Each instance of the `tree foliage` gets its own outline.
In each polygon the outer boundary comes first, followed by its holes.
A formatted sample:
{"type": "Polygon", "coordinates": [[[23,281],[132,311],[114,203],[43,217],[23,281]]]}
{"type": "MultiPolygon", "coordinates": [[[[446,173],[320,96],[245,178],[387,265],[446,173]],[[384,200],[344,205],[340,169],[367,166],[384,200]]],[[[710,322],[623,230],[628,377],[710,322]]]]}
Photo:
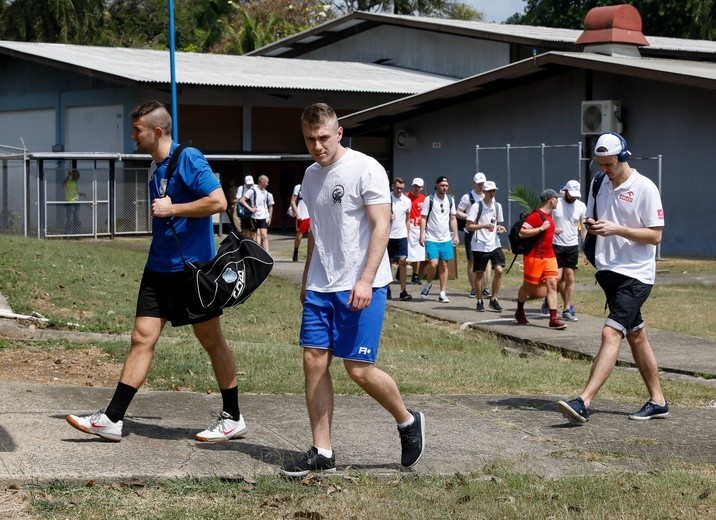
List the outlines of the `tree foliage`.
{"type": "Polygon", "coordinates": [[[356,11],[381,12],[389,12],[395,14],[405,15],[428,16],[466,20],[474,20],[478,21],[484,19],[483,13],[475,10],[469,4],[456,0],[395,0],[391,1],[373,0],[335,0],[331,2],[334,10],[341,13],[348,13],[356,11]]]}
{"type": "Polygon", "coordinates": [[[641,14],[644,35],[714,40],[716,36],[716,0],[626,0],[619,2],[612,0],[527,0],[524,13],[514,15],[508,19],[507,23],[577,29],[584,28],[584,19],[588,11],[595,7],[614,5],[620,3],[628,3],[634,6],[641,14]]]}

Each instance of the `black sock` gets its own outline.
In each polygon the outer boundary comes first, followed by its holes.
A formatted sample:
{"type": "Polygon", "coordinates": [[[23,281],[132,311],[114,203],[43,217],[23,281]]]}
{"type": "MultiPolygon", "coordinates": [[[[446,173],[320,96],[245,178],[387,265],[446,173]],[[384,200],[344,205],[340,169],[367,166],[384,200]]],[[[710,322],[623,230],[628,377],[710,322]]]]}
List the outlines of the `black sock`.
{"type": "Polygon", "coordinates": [[[220,389],[222,397],[223,405],[223,411],[229,414],[237,421],[239,420],[240,414],[238,399],[238,387],[237,386],[227,389],[220,389]]]}
{"type": "Polygon", "coordinates": [[[105,413],[111,421],[116,422],[123,419],[126,412],[133,398],[137,391],[137,389],[123,383],[119,382],[111,401],[106,410],[105,413]]]}

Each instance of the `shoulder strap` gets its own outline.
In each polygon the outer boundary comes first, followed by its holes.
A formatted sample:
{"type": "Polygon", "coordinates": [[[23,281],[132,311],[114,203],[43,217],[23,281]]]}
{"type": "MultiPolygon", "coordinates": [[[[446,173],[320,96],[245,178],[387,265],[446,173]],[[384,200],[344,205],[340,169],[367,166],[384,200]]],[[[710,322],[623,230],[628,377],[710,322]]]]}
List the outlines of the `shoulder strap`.
{"type": "Polygon", "coordinates": [[[475,199],[473,195],[473,191],[471,189],[468,193],[468,196],[471,204],[473,204],[475,203],[475,199]]]}
{"type": "Polygon", "coordinates": [[[170,159],[166,172],[165,176],[166,180],[166,186],[164,195],[165,197],[168,190],[169,182],[175,171],[178,164],[179,159],[184,149],[191,146],[192,142],[189,140],[178,145],[172,153],[170,159]]]}
{"type": "Polygon", "coordinates": [[[597,207],[596,202],[597,196],[605,175],[606,173],[602,172],[595,177],[590,188],[591,194],[594,200],[593,209],[593,219],[597,221],[597,207]]]}
{"type": "MultiPolygon", "coordinates": [[[[166,186],[162,197],[166,196],[168,192],[169,183],[177,167],[180,156],[185,148],[191,145],[191,141],[186,141],[177,146],[172,153],[170,159],[165,175],[166,181],[166,186]]],[[[172,233],[177,245],[183,264],[186,265],[186,261],[173,224],[172,217],[168,217],[168,225],[172,233]]]]}

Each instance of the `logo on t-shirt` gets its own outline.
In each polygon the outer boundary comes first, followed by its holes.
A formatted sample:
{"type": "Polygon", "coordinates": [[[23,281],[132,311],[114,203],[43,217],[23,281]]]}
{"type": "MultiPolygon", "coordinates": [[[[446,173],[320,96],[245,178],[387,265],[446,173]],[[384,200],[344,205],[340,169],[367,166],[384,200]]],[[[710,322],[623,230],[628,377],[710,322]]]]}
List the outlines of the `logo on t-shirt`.
{"type": "Polygon", "coordinates": [[[343,186],[341,185],[336,185],[333,190],[332,193],[332,199],[334,204],[340,204],[342,203],[342,199],[345,194],[345,190],[343,186]]]}
{"type": "Polygon", "coordinates": [[[657,216],[659,220],[663,220],[664,218],[664,214],[663,209],[658,209],[657,212],[657,216]]]}
{"type": "Polygon", "coordinates": [[[630,203],[634,201],[634,192],[630,190],[630,191],[627,192],[619,195],[619,199],[630,203]]]}

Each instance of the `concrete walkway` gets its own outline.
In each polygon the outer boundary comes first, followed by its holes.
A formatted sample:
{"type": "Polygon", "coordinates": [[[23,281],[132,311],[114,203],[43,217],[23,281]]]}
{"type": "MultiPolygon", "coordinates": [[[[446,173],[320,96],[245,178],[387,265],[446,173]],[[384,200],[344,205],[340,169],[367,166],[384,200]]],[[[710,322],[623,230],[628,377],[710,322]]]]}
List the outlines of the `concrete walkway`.
{"type": "MultiPolygon", "coordinates": [[[[310,444],[310,434],[303,396],[242,395],[239,400],[250,431],[245,439],[221,444],[198,443],[193,436],[212,422],[214,413],[220,409],[220,396],[186,392],[139,391],[126,418],[122,443],[110,443],[74,430],[64,420],[68,413],[90,413],[107,403],[114,389],[65,386],[52,386],[0,381],[0,481],[19,483],[47,479],[111,479],[226,476],[254,479],[258,476],[276,474],[285,455],[304,451],[310,444]]],[[[660,467],[668,460],[716,465],[716,386],[702,379],[715,390],[713,406],[701,408],[672,407],[670,418],[640,422],[627,420],[627,415],[635,410],[634,404],[597,399],[593,404],[591,420],[584,426],[570,426],[555,409],[555,400],[565,396],[413,395],[406,398],[408,406],[426,413],[426,452],[418,465],[408,472],[419,474],[448,474],[475,471],[490,463],[505,462],[522,471],[547,477],[596,474],[615,469],[647,470],[660,467]]],[[[589,357],[597,350],[603,319],[583,315],[565,331],[551,331],[536,307],[529,317],[535,325],[518,327],[512,319],[514,296],[508,289],[500,297],[505,313],[475,313],[473,301],[467,295],[449,291],[450,304],[439,304],[435,297],[420,301],[418,286],[411,286],[415,299],[408,302],[392,301],[389,305],[488,331],[522,343],[589,357]]],[[[370,398],[363,396],[340,396],[336,399],[334,443],[339,471],[389,475],[400,474],[398,437],[392,419],[370,398]]],[[[650,329],[650,336],[665,377],[702,374],[716,375],[716,345],[712,342],[650,329]]],[[[299,281],[303,265],[279,258],[272,275],[299,281]]],[[[623,348],[623,363],[631,363],[628,348],[623,348]]]]}

